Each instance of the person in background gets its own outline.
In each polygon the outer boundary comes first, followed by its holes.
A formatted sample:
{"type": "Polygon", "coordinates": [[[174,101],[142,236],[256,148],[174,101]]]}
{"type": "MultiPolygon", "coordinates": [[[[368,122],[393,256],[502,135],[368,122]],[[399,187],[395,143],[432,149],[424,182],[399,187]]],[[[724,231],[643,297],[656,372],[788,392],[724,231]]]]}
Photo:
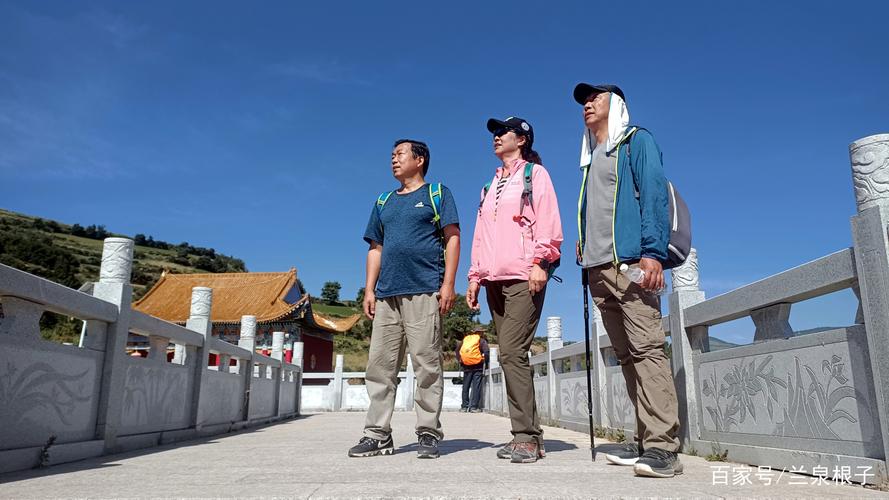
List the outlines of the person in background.
{"type": "Polygon", "coordinates": [[[463,384],[461,412],[480,412],[481,390],[484,371],[489,362],[489,347],[485,335],[485,328],[479,324],[471,331],[466,333],[456,348],[456,357],[463,372],[463,384]]]}

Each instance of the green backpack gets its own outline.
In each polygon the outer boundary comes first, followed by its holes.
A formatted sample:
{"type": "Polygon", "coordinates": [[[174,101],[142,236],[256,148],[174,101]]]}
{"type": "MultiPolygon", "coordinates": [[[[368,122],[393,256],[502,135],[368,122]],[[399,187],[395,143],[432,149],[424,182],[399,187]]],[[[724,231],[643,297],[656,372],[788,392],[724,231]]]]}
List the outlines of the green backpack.
{"type": "MultiPolygon", "coordinates": [[[[441,195],[442,197],[441,183],[430,183],[428,186],[428,191],[434,214],[434,218],[430,221],[435,225],[438,235],[443,239],[442,229],[440,223],[441,195]]],[[[381,193],[376,204],[377,213],[380,223],[381,232],[383,232],[383,228],[381,216],[381,212],[389,198],[396,191],[390,191],[381,193]]]]}
{"type": "MultiPolygon", "coordinates": [[[[443,231],[441,225],[441,216],[440,218],[442,192],[441,183],[430,183],[428,186],[428,192],[434,214],[433,218],[430,222],[435,225],[436,231],[441,247],[440,259],[441,273],[444,273],[446,251],[443,231]]],[[[395,191],[390,191],[381,193],[376,204],[377,215],[380,222],[380,228],[382,234],[384,232],[381,215],[383,209],[389,198],[395,191]]]]}
{"type": "MultiPolygon", "coordinates": [[[[520,205],[519,218],[522,218],[526,203],[534,211],[532,194],[533,192],[532,177],[533,168],[535,164],[528,161],[524,167],[523,184],[523,189],[520,201],[520,205]]],[[[549,278],[561,283],[562,279],[554,275],[555,271],[560,266],[560,258],[549,264],[548,273],[549,278]]],[[[481,210],[492,183],[490,180],[483,186],[483,193],[479,205],[479,212],[481,210]]]]}

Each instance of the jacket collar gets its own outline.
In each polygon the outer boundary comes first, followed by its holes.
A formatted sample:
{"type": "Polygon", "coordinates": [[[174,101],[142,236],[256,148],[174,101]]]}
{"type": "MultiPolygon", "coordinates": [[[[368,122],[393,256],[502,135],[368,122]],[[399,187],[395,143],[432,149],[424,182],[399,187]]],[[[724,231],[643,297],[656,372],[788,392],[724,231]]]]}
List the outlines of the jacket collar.
{"type": "Polygon", "coordinates": [[[497,168],[496,173],[498,177],[502,177],[504,174],[504,172],[508,172],[509,175],[511,175],[517,171],[518,169],[526,163],[524,159],[520,158],[514,160],[507,165],[502,165],[497,168]]]}

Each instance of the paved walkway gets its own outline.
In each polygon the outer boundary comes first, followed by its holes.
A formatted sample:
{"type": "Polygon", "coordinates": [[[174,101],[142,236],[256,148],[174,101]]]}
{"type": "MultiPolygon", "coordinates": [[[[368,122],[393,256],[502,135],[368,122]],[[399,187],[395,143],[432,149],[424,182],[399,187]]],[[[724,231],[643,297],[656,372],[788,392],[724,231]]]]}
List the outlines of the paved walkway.
{"type": "Polygon", "coordinates": [[[753,485],[737,486],[715,485],[712,464],[698,457],[682,456],[687,473],[674,479],[651,479],[635,477],[629,468],[608,465],[600,452],[597,462],[591,464],[588,435],[557,428],[545,428],[548,457],[535,464],[513,464],[495,457],[496,446],[508,439],[508,419],[484,414],[445,413],[442,417],[447,439],[442,443],[443,456],[437,460],[416,460],[412,413],[396,413],[393,421],[396,455],[352,460],[345,455],[348,448],[359,440],[364,413],[326,413],[225,436],[94,459],[33,471],[0,475],[0,498],[239,497],[349,498],[358,497],[582,498],[597,497],[725,497],[834,498],[889,497],[883,493],[856,486],[818,485],[789,485],[791,478],[786,474],[779,485],[769,486],[752,475],[753,485]]]}

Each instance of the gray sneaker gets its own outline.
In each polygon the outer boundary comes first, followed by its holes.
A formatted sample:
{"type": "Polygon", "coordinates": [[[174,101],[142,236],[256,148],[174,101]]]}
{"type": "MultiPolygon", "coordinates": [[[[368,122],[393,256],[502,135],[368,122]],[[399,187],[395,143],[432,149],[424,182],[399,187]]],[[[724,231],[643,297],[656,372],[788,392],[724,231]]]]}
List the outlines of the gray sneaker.
{"type": "Polygon", "coordinates": [[[535,463],[540,457],[539,450],[537,442],[525,442],[515,443],[512,453],[511,460],[512,463],[535,463]]]}
{"type": "Polygon", "coordinates": [[[630,443],[627,443],[621,448],[605,454],[606,459],[610,462],[614,464],[628,466],[634,465],[639,460],[641,453],[639,446],[634,442],[630,443]]]}
{"type": "Polygon", "coordinates": [[[679,461],[678,454],[657,448],[646,449],[634,466],[634,472],[640,476],[660,478],[669,478],[682,473],[684,468],[683,464],[679,461]]]}
{"type": "Polygon", "coordinates": [[[513,450],[515,443],[511,441],[502,447],[497,453],[497,458],[502,459],[511,459],[513,450]]]}

